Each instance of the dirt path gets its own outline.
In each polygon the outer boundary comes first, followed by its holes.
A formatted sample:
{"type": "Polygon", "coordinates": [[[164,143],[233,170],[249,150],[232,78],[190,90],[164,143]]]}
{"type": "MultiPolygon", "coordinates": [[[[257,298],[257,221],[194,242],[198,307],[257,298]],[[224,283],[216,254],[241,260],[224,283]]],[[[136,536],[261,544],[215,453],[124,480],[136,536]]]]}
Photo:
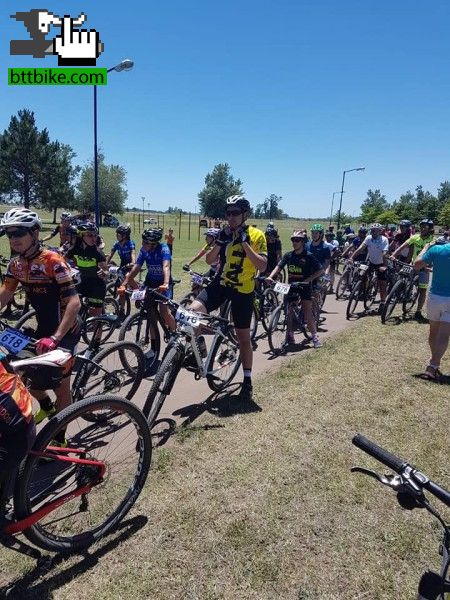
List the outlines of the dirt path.
{"type": "MultiPolygon", "coordinates": [[[[185,422],[191,422],[208,408],[207,400],[214,397],[205,380],[196,381],[192,373],[182,370],[179,374],[171,394],[166,400],[159,417],[163,422],[155,427],[155,431],[161,433],[161,442],[165,440],[175,428],[185,422]]],[[[277,370],[283,361],[302,352],[320,352],[320,350],[314,350],[307,346],[302,350],[290,352],[283,356],[274,356],[270,353],[267,339],[261,325],[258,330],[257,342],[258,346],[254,354],[253,374],[254,378],[277,370]]],[[[326,319],[320,326],[319,332],[321,340],[326,344],[326,338],[352,325],[345,317],[346,301],[336,301],[335,295],[329,295],[326,300],[324,314],[326,319]]],[[[134,402],[142,407],[152,382],[150,378],[143,381],[141,387],[134,398],[134,402]]],[[[233,383],[229,389],[229,394],[236,394],[239,390],[239,386],[233,383]]],[[[235,379],[238,385],[242,380],[242,370],[240,369],[235,379]]],[[[296,340],[300,341],[301,336],[299,333],[296,340]]]]}

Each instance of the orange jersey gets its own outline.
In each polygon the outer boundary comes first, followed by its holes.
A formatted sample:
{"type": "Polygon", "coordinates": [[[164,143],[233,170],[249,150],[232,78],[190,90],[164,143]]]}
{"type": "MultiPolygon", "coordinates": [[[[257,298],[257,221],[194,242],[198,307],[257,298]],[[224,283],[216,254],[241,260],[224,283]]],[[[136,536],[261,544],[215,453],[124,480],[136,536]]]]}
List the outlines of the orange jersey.
{"type": "MultiPolygon", "coordinates": [[[[22,414],[27,420],[30,420],[32,416],[32,397],[22,381],[16,374],[8,372],[0,361],[0,389],[3,394],[7,394],[12,398],[22,414]]],[[[2,417],[6,422],[9,415],[3,414],[2,417]]],[[[6,408],[0,408],[0,410],[6,410],[6,408]]]]}

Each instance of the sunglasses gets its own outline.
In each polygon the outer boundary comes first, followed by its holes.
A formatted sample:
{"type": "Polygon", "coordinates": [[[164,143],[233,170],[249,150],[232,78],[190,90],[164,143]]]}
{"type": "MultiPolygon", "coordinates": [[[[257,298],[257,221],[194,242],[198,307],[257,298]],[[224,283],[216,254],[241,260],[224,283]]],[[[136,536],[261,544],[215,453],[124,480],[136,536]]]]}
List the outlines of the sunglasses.
{"type": "Polygon", "coordinates": [[[226,211],[225,215],[227,216],[225,217],[237,216],[242,214],[242,211],[238,210],[229,210],[231,211],[226,211]]]}
{"type": "Polygon", "coordinates": [[[6,231],[6,236],[10,239],[19,238],[23,237],[27,234],[30,233],[28,228],[24,228],[11,231],[6,231]]]}
{"type": "Polygon", "coordinates": [[[291,237],[291,240],[293,243],[304,242],[304,238],[300,237],[291,237]]]}

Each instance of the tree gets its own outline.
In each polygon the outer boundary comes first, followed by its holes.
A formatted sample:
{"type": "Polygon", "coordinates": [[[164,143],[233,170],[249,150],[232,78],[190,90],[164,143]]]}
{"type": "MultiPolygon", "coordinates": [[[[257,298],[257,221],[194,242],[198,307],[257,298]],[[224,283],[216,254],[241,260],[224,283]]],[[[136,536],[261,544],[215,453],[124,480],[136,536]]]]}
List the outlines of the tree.
{"type": "Polygon", "coordinates": [[[50,197],[57,201],[63,201],[63,190],[70,184],[71,162],[74,155],[69,146],[62,145],[58,142],[50,142],[49,135],[47,129],[38,130],[33,112],[25,109],[18,112],[18,116],[11,117],[9,126],[0,137],[0,192],[9,194],[11,198],[21,203],[27,208],[31,205],[39,203],[46,205],[50,197]]]}
{"type": "Polygon", "coordinates": [[[56,215],[57,209],[62,207],[71,208],[75,206],[75,191],[73,183],[74,178],[80,172],[80,167],[72,165],[72,161],[76,156],[72,149],[69,145],[61,144],[57,141],[49,144],[46,150],[47,155],[46,160],[47,169],[43,175],[41,183],[41,188],[39,196],[41,205],[48,210],[53,212],[53,222],[56,223],[56,215]]]}
{"type": "Polygon", "coordinates": [[[418,186],[416,189],[416,193],[417,211],[419,220],[422,218],[429,218],[433,220],[437,219],[439,212],[438,199],[434,196],[428,191],[423,190],[422,186],[418,186]]]}
{"type": "Polygon", "coordinates": [[[230,173],[230,166],[226,163],[216,164],[211,173],[208,173],[205,178],[205,185],[198,195],[200,206],[203,214],[210,217],[217,218],[223,217],[226,206],[226,200],[229,196],[243,193],[241,180],[235,180],[230,173]]]}
{"type": "Polygon", "coordinates": [[[395,224],[399,223],[400,219],[399,215],[398,215],[394,209],[391,208],[381,213],[376,217],[376,221],[383,225],[394,224],[395,224]]]}
{"type": "MultiPolygon", "coordinates": [[[[126,180],[126,172],[124,168],[118,165],[109,165],[105,164],[105,158],[103,154],[99,152],[98,159],[98,172],[99,194],[100,217],[107,212],[116,213],[123,213],[126,199],[127,199],[126,180]]],[[[78,210],[83,211],[92,211],[94,200],[94,162],[93,160],[82,168],[76,194],[76,202],[78,210]]]]}
{"type": "Polygon", "coordinates": [[[441,210],[439,214],[438,221],[439,224],[446,228],[450,228],[450,200],[448,200],[444,205],[441,210]]]}
{"type": "MultiPolygon", "coordinates": [[[[361,220],[366,223],[376,222],[378,215],[385,211],[390,207],[384,195],[382,195],[379,189],[374,190],[369,189],[367,193],[367,197],[361,206],[361,220]]],[[[342,222],[342,216],[341,219],[342,222]]]]}
{"type": "Polygon", "coordinates": [[[264,200],[264,202],[257,205],[254,214],[255,218],[264,218],[270,220],[277,219],[281,219],[285,216],[281,208],[279,208],[279,204],[282,200],[282,197],[275,195],[277,194],[272,194],[264,200]]]}
{"type": "Polygon", "coordinates": [[[412,192],[408,190],[406,193],[401,195],[398,201],[393,202],[391,207],[399,216],[400,220],[407,219],[414,223],[418,221],[417,200],[416,196],[412,192]]]}

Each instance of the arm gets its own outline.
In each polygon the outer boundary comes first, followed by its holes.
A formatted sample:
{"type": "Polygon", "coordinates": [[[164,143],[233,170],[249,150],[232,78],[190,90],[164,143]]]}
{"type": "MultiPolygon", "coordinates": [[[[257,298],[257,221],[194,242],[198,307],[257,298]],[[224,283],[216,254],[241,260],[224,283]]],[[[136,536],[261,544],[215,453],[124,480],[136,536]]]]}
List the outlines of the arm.
{"type": "Polygon", "coordinates": [[[279,266],[277,265],[273,270],[266,278],[268,280],[274,280],[280,271],[281,270],[279,266]]]}
{"type": "Polygon", "coordinates": [[[109,255],[106,260],[106,264],[109,265],[110,262],[115,253],[115,251],[116,250],[112,249],[109,255]]]}
{"type": "Polygon", "coordinates": [[[364,241],[360,246],[356,249],[351,258],[351,260],[353,260],[363,251],[365,246],[366,246],[364,241]]]}
{"type": "Polygon", "coordinates": [[[186,264],[189,266],[190,266],[195,262],[201,258],[206,254],[208,249],[207,248],[203,248],[186,264]]]}
{"type": "Polygon", "coordinates": [[[214,263],[217,259],[219,255],[221,246],[220,245],[216,243],[208,253],[206,254],[205,259],[207,264],[210,265],[214,263]]]}
{"type": "Polygon", "coordinates": [[[136,253],[135,249],[132,249],[131,254],[131,261],[128,266],[131,266],[135,264],[136,262],[136,253]]]}
{"type": "Polygon", "coordinates": [[[325,269],[323,268],[321,268],[313,273],[311,276],[304,279],[304,283],[309,283],[320,277],[325,273],[325,269]]]}
{"type": "Polygon", "coordinates": [[[12,300],[14,293],[14,291],[10,291],[12,290],[6,288],[3,284],[0,288],[0,309],[4,307],[12,300]]]}
{"type": "Polygon", "coordinates": [[[266,268],[267,264],[267,256],[258,253],[246,242],[242,242],[242,246],[246,255],[252,263],[260,272],[264,272],[266,268]]]}
{"type": "Polygon", "coordinates": [[[425,268],[429,266],[430,263],[425,260],[424,261],[424,256],[428,250],[432,245],[432,244],[428,243],[430,244],[426,244],[417,257],[413,265],[415,270],[418,271],[425,268]]]}
{"type": "Polygon", "coordinates": [[[406,249],[404,248],[409,247],[408,240],[407,240],[402,244],[392,253],[392,257],[395,258],[397,257],[401,250],[406,249]]]}
{"type": "Polygon", "coordinates": [[[142,266],[137,263],[136,263],[131,270],[126,275],[123,282],[123,286],[127,286],[128,284],[132,285],[135,283],[134,279],[137,274],[141,271],[141,267],[142,266]]]}
{"type": "Polygon", "coordinates": [[[64,336],[73,326],[73,324],[81,308],[81,302],[78,294],[75,294],[70,297],[68,302],[62,319],[53,336],[56,340],[59,343],[64,336]]]}
{"type": "Polygon", "coordinates": [[[163,268],[164,281],[163,282],[162,287],[168,288],[170,279],[170,260],[163,260],[162,266],[163,268]]]}

